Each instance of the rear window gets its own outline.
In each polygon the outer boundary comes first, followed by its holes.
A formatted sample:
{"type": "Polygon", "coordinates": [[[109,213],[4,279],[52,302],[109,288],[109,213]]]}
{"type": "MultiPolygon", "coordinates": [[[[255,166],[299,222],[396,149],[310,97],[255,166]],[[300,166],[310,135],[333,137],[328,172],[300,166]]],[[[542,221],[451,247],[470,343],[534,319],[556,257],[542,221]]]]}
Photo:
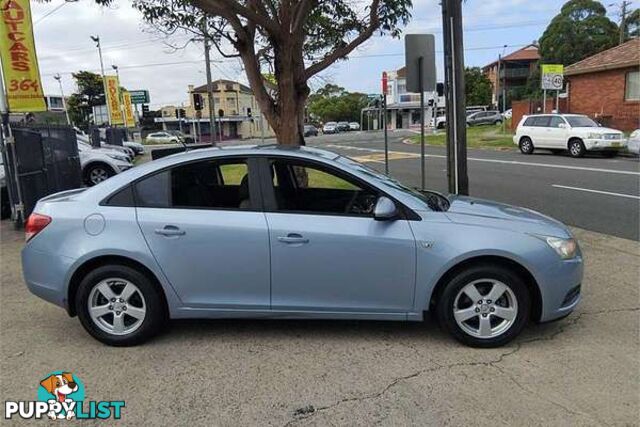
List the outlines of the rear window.
{"type": "Polygon", "coordinates": [[[548,127],[550,122],[551,117],[549,116],[533,116],[528,118],[527,118],[523,124],[523,126],[544,127],[548,127]]]}

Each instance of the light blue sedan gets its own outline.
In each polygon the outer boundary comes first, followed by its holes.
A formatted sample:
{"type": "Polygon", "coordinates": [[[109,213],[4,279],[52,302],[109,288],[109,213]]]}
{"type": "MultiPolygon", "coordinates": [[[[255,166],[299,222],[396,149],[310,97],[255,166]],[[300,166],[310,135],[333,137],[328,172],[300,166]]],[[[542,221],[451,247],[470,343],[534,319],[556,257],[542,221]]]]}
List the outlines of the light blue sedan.
{"type": "Polygon", "coordinates": [[[435,311],[442,326],[459,341],[477,347],[499,347],[517,336],[529,321],[550,321],[570,314],[579,302],[583,267],[581,251],[566,225],[530,210],[482,200],[415,191],[355,161],[320,149],[265,146],[197,150],[174,155],[136,167],[89,189],[79,189],[51,195],[39,201],[26,226],[27,242],[22,254],[24,278],[30,291],[78,316],[88,333],[109,345],[137,345],[163,330],[167,319],[210,318],[367,319],[421,321],[426,311],[435,311]]]}

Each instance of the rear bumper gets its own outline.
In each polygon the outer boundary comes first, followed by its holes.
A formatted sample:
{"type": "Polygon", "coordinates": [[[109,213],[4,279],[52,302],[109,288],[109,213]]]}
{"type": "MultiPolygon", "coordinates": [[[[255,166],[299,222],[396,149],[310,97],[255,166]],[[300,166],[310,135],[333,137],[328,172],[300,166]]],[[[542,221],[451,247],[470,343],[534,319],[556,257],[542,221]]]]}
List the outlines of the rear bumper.
{"type": "Polygon", "coordinates": [[[47,301],[66,309],[68,305],[67,296],[66,283],[65,279],[73,264],[73,259],[61,255],[42,252],[31,248],[27,245],[22,251],[22,262],[23,276],[28,289],[35,295],[47,301]]]}

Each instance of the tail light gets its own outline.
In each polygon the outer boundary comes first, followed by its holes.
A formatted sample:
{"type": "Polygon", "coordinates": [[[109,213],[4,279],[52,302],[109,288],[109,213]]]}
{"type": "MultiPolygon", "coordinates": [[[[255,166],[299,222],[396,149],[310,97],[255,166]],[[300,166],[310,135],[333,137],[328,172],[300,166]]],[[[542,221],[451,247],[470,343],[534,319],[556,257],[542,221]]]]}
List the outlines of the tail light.
{"type": "Polygon", "coordinates": [[[52,218],[46,215],[36,213],[32,213],[28,218],[25,227],[25,241],[27,242],[44,229],[52,220],[52,218]]]}

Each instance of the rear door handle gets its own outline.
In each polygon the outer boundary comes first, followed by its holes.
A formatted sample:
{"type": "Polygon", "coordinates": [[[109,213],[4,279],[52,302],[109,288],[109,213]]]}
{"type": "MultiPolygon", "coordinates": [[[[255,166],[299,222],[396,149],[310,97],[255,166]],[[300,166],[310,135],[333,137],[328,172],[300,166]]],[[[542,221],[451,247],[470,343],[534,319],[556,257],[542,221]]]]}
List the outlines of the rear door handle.
{"type": "Polygon", "coordinates": [[[185,230],[180,230],[177,226],[168,225],[161,229],[155,229],[155,233],[161,235],[169,237],[170,236],[181,236],[186,234],[185,230]]]}
{"type": "Polygon", "coordinates": [[[309,243],[309,239],[308,238],[304,238],[301,234],[291,233],[286,236],[281,236],[277,237],[277,240],[283,243],[288,244],[304,244],[309,243]]]}

